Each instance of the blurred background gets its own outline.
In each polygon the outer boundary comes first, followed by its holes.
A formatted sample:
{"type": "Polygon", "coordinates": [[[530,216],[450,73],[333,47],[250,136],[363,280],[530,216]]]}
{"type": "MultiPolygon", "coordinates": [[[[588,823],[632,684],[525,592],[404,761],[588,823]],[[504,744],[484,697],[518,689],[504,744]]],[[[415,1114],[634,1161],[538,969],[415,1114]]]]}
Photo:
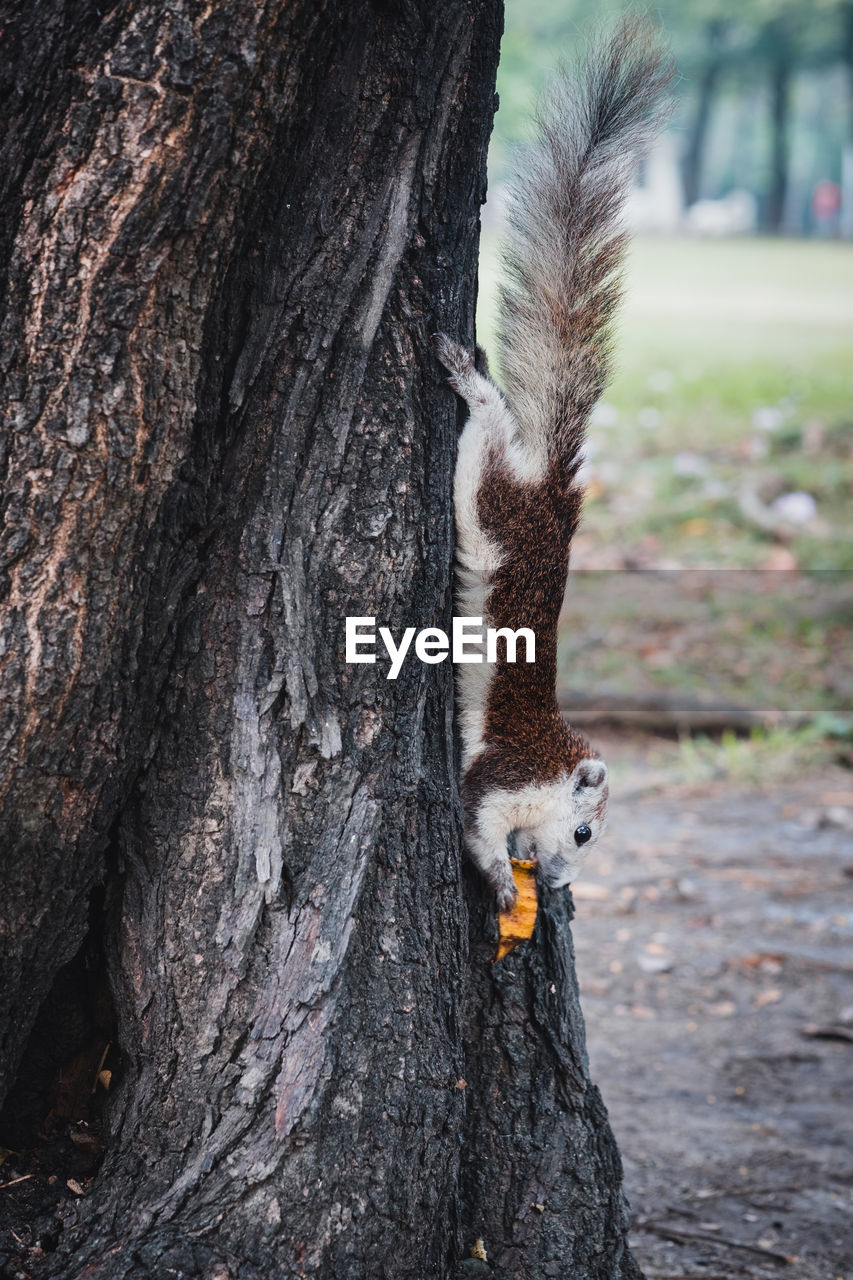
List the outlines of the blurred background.
{"type": "MultiPolygon", "coordinates": [[[[613,776],[610,830],[574,891],[578,920],[574,933],[592,1062],[622,1148],[635,1223],[633,1245],[647,1276],[688,1280],[791,1274],[802,1280],[853,1277],[851,1079],[853,1023],[853,503],[853,0],[672,0],[653,9],[679,64],[671,125],[643,167],[628,215],[634,233],[616,336],[613,380],[593,418],[584,469],[587,497],[564,610],[559,673],[563,709],[601,751],[613,776]]],[[[532,137],[536,97],[559,57],[571,62],[589,32],[624,6],[599,0],[508,0],[481,255],[478,339],[492,355],[506,186],[532,137]]]]}

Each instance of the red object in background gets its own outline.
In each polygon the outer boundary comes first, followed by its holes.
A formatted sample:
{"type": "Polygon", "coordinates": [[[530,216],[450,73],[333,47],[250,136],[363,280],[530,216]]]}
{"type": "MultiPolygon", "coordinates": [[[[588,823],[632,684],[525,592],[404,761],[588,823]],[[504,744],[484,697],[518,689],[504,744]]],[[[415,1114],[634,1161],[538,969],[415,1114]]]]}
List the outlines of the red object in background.
{"type": "Polygon", "coordinates": [[[817,221],[826,221],[835,217],[839,212],[841,205],[841,189],[838,183],[828,180],[821,180],[815,185],[812,196],[812,213],[817,221]]]}

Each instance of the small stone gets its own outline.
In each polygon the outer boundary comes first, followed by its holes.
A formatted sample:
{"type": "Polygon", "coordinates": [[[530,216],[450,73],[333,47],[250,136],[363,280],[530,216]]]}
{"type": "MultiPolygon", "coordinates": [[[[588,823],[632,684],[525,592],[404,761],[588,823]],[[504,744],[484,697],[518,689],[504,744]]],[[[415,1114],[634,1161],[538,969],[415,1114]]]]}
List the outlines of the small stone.
{"type": "Polygon", "coordinates": [[[799,525],[805,525],[814,519],[817,514],[817,505],[815,500],[810,494],[800,491],[779,495],[771,505],[771,510],[782,519],[792,524],[799,525]]]}

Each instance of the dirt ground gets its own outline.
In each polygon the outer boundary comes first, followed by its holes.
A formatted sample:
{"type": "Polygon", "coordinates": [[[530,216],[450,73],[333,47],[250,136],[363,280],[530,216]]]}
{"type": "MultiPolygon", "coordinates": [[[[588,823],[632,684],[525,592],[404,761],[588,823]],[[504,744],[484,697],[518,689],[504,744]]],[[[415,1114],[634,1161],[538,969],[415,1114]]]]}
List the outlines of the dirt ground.
{"type": "Polygon", "coordinates": [[[627,1191],[634,1217],[631,1246],[648,1279],[713,1280],[787,1275],[798,1280],[853,1280],[853,773],[833,765],[757,791],[723,779],[701,787],[677,786],[646,768],[647,741],[600,734],[595,743],[617,771],[609,831],[575,890],[577,918],[573,927],[592,1074],[604,1096],[623,1156],[627,1191]]]}

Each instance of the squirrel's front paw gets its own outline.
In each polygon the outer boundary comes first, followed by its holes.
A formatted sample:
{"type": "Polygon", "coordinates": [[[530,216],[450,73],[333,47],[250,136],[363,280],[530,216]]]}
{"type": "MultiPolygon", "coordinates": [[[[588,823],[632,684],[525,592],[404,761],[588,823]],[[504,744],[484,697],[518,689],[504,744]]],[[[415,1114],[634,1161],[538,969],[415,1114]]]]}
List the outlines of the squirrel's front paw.
{"type": "Polygon", "coordinates": [[[514,881],[509,859],[491,868],[488,877],[491,885],[495,891],[498,913],[510,912],[514,907],[518,898],[518,892],[514,881]]]}

